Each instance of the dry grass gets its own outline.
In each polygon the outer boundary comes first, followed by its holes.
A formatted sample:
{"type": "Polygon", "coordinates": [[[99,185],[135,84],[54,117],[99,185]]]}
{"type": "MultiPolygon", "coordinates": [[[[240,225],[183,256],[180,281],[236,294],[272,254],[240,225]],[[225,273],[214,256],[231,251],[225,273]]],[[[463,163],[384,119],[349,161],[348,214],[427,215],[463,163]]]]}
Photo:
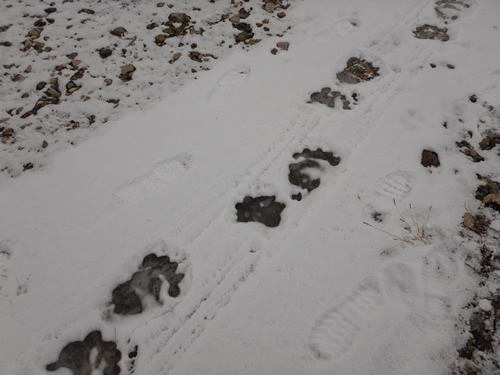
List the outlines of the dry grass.
{"type": "Polygon", "coordinates": [[[425,228],[431,212],[433,206],[429,206],[426,218],[423,222],[419,222],[419,221],[413,210],[411,202],[408,206],[409,210],[409,219],[405,218],[405,217],[401,212],[398,207],[395,199],[393,199],[394,206],[400,217],[400,221],[405,225],[405,228],[408,233],[398,236],[384,230],[366,222],[362,223],[366,225],[390,236],[395,240],[414,245],[417,243],[421,243],[426,245],[431,244],[431,238],[426,234],[425,228]]]}

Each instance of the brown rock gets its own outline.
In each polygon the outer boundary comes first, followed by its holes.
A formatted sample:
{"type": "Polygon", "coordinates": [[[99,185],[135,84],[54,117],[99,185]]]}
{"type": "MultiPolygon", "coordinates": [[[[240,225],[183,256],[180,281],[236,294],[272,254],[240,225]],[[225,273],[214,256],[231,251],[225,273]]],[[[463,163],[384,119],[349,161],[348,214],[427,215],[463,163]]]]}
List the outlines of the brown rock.
{"type": "Polygon", "coordinates": [[[280,12],[277,14],[278,18],[284,18],[286,17],[286,13],[284,12],[280,12]]]}
{"type": "Polygon", "coordinates": [[[133,77],[132,76],[133,74],[136,70],[135,66],[131,64],[128,64],[121,67],[121,73],[119,77],[124,82],[132,80],[133,77]]]}
{"type": "Polygon", "coordinates": [[[271,51],[272,54],[275,55],[279,52],[278,51],[276,48],[273,48],[271,51]]]}
{"type": "Polygon", "coordinates": [[[483,198],[483,203],[494,203],[500,205],[500,194],[490,194],[483,198]]]}
{"type": "Polygon", "coordinates": [[[239,15],[235,15],[231,17],[230,16],[229,20],[232,24],[236,24],[240,23],[240,19],[241,19],[239,15]]]}
{"type": "Polygon", "coordinates": [[[31,73],[32,71],[32,67],[30,64],[24,72],[25,73],[31,73]]]}
{"type": "Polygon", "coordinates": [[[114,29],[110,32],[110,33],[115,36],[120,37],[124,36],[127,32],[127,30],[123,27],[118,27],[114,29]]]}
{"type": "Polygon", "coordinates": [[[158,34],[160,35],[155,36],[155,42],[158,46],[162,46],[165,45],[165,41],[167,38],[167,36],[163,34],[158,34]]]}
{"type": "Polygon", "coordinates": [[[467,213],[464,214],[463,219],[463,223],[464,227],[465,227],[472,230],[474,227],[474,220],[471,214],[467,212],[467,213]]]}
{"type": "Polygon", "coordinates": [[[275,7],[273,3],[266,3],[264,7],[264,10],[269,13],[273,13],[275,7]]]}
{"type": "Polygon", "coordinates": [[[438,154],[436,152],[428,150],[423,150],[422,154],[421,163],[424,167],[431,167],[429,166],[439,167],[440,165],[438,154]]]}
{"type": "Polygon", "coordinates": [[[287,51],[288,51],[290,44],[289,42],[281,41],[276,44],[276,46],[282,50],[287,51]]]}
{"type": "Polygon", "coordinates": [[[110,86],[112,84],[113,80],[109,78],[105,78],[107,79],[104,79],[104,82],[106,86],[110,86]]]}

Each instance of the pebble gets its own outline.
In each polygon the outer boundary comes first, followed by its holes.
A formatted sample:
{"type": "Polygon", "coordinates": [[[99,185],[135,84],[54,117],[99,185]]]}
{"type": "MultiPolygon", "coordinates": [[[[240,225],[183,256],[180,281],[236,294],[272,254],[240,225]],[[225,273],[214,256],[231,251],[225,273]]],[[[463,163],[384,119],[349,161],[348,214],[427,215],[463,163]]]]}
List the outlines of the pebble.
{"type": "Polygon", "coordinates": [[[121,67],[121,73],[119,77],[124,82],[132,80],[133,77],[132,76],[133,74],[136,70],[135,66],[131,64],[128,64],[121,67]]]}
{"type": "Polygon", "coordinates": [[[425,167],[431,167],[431,166],[435,167],[439,167],[440,163],[438,155],[436,152],[429,150],[423,150],[421,160],[421,164],[425,167]]]}
{"type": "Polygon", "coordinates": [[[127,32],[127,30],[123,27],[118,27],[114,29],[110,32],[110,33],[115,36],[120,37],[124,36],[127,32]]]}
{"type": "Polygon", "coordinates": [[[102,59],[104,59],[112,55],[112,50],[108,48],[102,48],[99,50],[99,54],[102,59]]]}
{"type": "Polygon", "coordinates": [[[58,10],[54,7],[49,7],[51,8],[46,8],[44,11],[48,14],[50,14],[55,12],[58,10]]]}
{"type": "Polygon", "coordinates": [[[284,12],[280,12],[277,14],[278,18],[284,18],[286,17],[286,13],[284,12]]]}
{"type": "Polygon", "coordinates": [[[279,42],[275,45],[282,50],[287,51],[288,51],[290,44],[289,42],[281,41],[283,42],[279,42]]]}

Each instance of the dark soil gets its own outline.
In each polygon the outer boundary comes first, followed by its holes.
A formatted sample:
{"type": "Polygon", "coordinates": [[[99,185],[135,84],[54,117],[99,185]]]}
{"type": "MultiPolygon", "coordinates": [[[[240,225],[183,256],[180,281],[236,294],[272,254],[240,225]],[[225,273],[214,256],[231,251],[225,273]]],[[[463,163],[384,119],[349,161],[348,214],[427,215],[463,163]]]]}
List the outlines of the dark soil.
{"type": "Polygon", "coordinates": [[[281,212],[285,209],[286,205],[276,201],[276,196],[263,196],[254,198],[247,195],[242,202],[235,205],[237,212],[237,222],[258,222],[270,227],[276,227],[280,224],[281,218],[281,212]]]}

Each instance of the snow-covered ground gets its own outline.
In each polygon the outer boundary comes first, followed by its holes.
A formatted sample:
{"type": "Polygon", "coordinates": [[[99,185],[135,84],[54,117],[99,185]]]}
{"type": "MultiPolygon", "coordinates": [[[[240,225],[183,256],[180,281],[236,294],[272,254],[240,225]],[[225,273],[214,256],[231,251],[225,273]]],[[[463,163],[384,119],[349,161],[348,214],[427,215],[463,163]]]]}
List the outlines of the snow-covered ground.
{"type": "MultiPolygon", "coordinates": [[[[33,65],[20,93],[8,74],[2,78],[3,111],[13,108],[23,90],[31,90],[23,111],[4,116],[1,157],[4,172],[0,177],[0,325],[1,331],[0,374],[45,374],[49,362],[75,369],[74,374],[168,374],[498,374],[499,246],[500,173],[495,134],[500,131],[499,2],[495,0],[265,1],[194,0],[158,6],[156,1],[76,1],[2,3],[1,24],[10,26],[0,37],[18,44],[38,18],[22,17],[56,7],[48,16],[57,20],[41,32],[55,41],[56,62],[35,53],[2,52],[2,65],[14,64],[19,72],[33,65]],[[33,87],[58,64],[71,64],[66,55],[74,52],[66,30],[74,30],[85,41],[78,45],[78,66],[88,66],[79,90],[66,96],[67,74],[58,75],[61,99],[22,119],[41,95],[33,87]],[[186,35],[173,36],[158,47],[153,38],[167,25],[171,13],[187,13],[186,35]],[[160,269],[142,260],[149,254],[169,257],[168,265],[160,269]],[[66,130],[66,123],[94,115],[96,122],[66,130]],[[130,81],[118,78],[125,63],[136,68],[130,81]],[[419,26],[437,26],[440,40],[428,39],[430,28],[419,34],[419,26]],[[234,37],[251,25],[254,35],[237,44],[234,37]],[[113,44],[113,54],[103,62],[97,49],[113,44]],[[98,329],[104,341],[93,344],[83,338],[98,329]],[[128,31],[122,38],[108,34],[119,25],[128,31]],[[188,54],[195,50],[203,55],[201,63],[188,54]],[[113,350],[105,352],[103,343],[117,343],[113,350]],[[81,9],[94,7],[97,14],[79,13],[81,9]],[[147,23],[167,23],[149,31],[147,23]],[[355,73],[338,74],[351,65],[355,73]],[[143,311],[124,314],[132,306],[143,311]]],[[[71,370],[62,368],[55,373],[71,374],[71,370]]]]}

